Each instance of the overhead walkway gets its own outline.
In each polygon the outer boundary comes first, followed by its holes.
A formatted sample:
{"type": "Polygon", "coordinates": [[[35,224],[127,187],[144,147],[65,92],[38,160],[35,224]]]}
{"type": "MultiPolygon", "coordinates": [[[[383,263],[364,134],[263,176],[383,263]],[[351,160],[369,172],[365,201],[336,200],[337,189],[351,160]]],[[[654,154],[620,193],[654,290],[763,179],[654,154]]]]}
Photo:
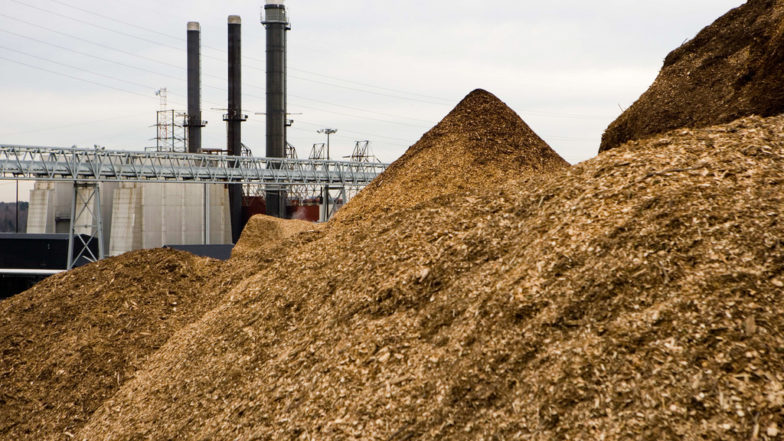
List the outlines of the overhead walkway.
{"type": "MultiPolygon", "coordinates": [[[[126,183],[234,184],[258,186],[268,190],[286,190],[296,188],[321,189],[329,202],[330,189],[340,191],[344,200],[348,190],[357,190],[367,185],[387,168],[388,164],[373,162],[286,159],[166,152],[146,152],[111,150],[100,148],[91,149],[13,145],[0,145],[0,180],[14,180],[44,182],[73,182],[67,268],[71,269],[80,257],[92,261],[104,258],[104,229],[101,213],[100,184],[109,182],[126,183]],[[97,242],[98,253],[94,253],[93,241],[97,242]]],[[[205,225],[209,225],[209,217],[205,208],[205,225]]]]}
{"type": "Polygon", "coordinates": [[[368,184],[389,165],[381,163],[265,158],[162,152],[141,152],[106,150],[101,148],[89,149],[0,145],[0,179],[46,181],[64,181],[86,183],[109,182],[155,182],[264,184],[275,187],[298,186],[363,187],[368,184]]]}

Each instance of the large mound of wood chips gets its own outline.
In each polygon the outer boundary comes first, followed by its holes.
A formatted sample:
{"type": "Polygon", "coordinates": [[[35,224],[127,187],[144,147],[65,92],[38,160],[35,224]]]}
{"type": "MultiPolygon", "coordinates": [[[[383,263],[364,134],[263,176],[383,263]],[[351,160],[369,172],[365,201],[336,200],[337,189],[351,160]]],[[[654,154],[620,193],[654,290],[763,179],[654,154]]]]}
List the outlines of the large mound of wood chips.
{"type": "Polygon", "coordinates": [[[0,302],[0,440],[64,440],[82,426],[91,414],[144,364],[147,357],[161,347],[176,330],[198,318],[216,305],[219,298],[220,285],[208,280],[222,266],[217,262],[170,249],[134,252],[49,278],[24,293],[0,302]]]}
{"type": "Polygon", "coordinates": [[[301,220],[287,219],[282,219],[264,215],[256,215],[251,217],[243,230],[239,240],[232,250],[232,259],[252,259],[262,253],[269,253],[282,241],[303,232],[316,230],[322,227],[318,224],[301,220]]]}
{"type": "Polygon", "coordinates": [[[485,90],[477,89],[465,97],[445,118],[429,131],[399,159],[337,213],[334,223],[352,222],[362,219],[368,219],[389,211],[409,207],[439,196],[463,193],[477,187],[496,186],[510,179],[533,173],[543,173],[564,168],[570,165],[550,148],[517,114],[498,98],[485,90]]]}
{"type": "Polygon", "coordinates": [[[751,118],[700,130],[680,130],[617,148],[592,160],[547,176],[533,176],[499,186],[470,188],[408,208],[290,239],[287,251],[241,283],[199,321],[177,332],[83,427],[76,439],[343,439],[408,440],[416,439],[779,440],[784,429],[784,186],[784,117],[751,118]]]}
{"type": "Polygon", "coordinates": [[[600,151],[604,151],[618,146],[630,140],[643,138],[681,127],[702,127],[729,122],[741,117],[752,115],[770,116],[784,113],[784,82],[781,75],[784,70],[784,0],[750,0],[745,4],[731,11],[703,30],[693,39],[668,55],[656,81],[633,105],[608,127],[603,136],[600,151]]]}

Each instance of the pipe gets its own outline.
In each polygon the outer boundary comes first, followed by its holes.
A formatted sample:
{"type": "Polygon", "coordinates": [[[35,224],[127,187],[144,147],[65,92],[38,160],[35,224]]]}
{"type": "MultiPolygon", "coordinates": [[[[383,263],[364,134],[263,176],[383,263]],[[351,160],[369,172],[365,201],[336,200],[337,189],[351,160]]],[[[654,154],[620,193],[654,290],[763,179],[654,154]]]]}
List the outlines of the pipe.
{"type": "Polygon", "coordinates": [[[201,130],[206,123],[202,121],[200,88],[201,84],[200,41],[200,24],[197,22],[188,22],[187,27],[187,76],[188,98],[188,118],[187,123],[188,153],[201,153],[202,147],[202,137],[201,130]]]}
{"type": "Polygon", "coordinates": [[[23,276],[47,276],[54,275],[67,271],[65,270],[52,270],[30,269],[16,269],[0,268],[0,274],[4,275],[23,276]]]}

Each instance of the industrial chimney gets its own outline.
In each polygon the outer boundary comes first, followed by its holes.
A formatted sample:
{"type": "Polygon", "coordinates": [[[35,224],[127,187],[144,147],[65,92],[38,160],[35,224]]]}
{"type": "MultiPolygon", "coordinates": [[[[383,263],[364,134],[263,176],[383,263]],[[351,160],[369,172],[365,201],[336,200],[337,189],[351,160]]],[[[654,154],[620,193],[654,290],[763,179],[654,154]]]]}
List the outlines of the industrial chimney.
{"type": "Polygon", "coordinates": [[[200,95],[201,79],[200,46],[200,24],[197,22],[188,22],[187,27],[187,69],[188,103],[187,137],[188,141],[188,153],[201,153],[202,143],[201,130],[206,124],[202,119],[200,95]]]}
{"type": "MultiPolygon", "coordinates": [[[[286,32],[291,29],[288,19],[284,0],[266,0],[262,22],[266,29],[266,63],[267,67],[266,82],[266,158],[285,158],[287,138],[286,134],[287,122],[287,88],[286,71],[287,67],[286,32]]],[[[285,191],[280,190],[266,192],[266,206],[268,215],[279,217],[286,217],[285,191]]]]}
{"type": "MultiPolygon", "coordinates": [[[[229,155],[242,156],[241,123],[247,119],[242,110],[241,73],[241,17],[233,15],[228,17],[228,111],[224,118],[227,123],[227,147],[229,155]]],[[[242,227],[241,222],[242,200],[242,184],[229,184],[229,192],[230,212],[233,244],[239,240],[242,227]]],[[[234,166],[240,166],[236,162],[234,166]]]]}

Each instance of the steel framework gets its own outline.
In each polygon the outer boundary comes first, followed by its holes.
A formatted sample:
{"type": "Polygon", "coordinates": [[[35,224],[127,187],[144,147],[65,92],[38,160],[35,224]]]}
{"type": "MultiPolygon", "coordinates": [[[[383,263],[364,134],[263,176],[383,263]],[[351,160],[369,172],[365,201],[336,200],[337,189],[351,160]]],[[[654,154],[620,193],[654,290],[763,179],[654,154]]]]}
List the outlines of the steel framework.
{"type": "MultiPolygon", "coordinates": [[[[350,195],[368,184],[389,165],[380,163],[226,156],[169,152],[139,152],[106,150],[102,148],[89,149],[0,145],[0,180],[18,180],[74,182],[72,198],[67,269],[71,269],[78,260],[96,261],[104,257],[103,243],[104,239],[100,202],[100,182],[239,184],[260,188],[284,190],[291,189],[323,195],[325,208],[323,220],[327,220],[350,195]],[[97,241],[98,256],[93,252],[90,246],[93,241],[97,241]],[[339,190],[339,198],[334,198],[329,192],[339,190]]],[[[205,207],[209,204],[205,189],[205,207]]]]}
{"type": "Polygon", "coordinates": [[[363,140],[361,141],[356,141],[355,146],[350,156],[344,156],[344,158],[349,158],[350,161],[355,162],[379,162],[377,158],[373,154],[370,147],[370,140],[363,140]]]}
{"type": "Polygon", "coordinates": [[[167,88],[161,88],[154,93],[160,97],[160,109],[156,113],[156,138],[154,138],[156,145],[154,149],[158,151],[183,152],[187,152],[187,133],[186,129],[189,125],[187,113],[178,112],[168,108],[168,95],[167,88]],[[177,121],[181,118],[181,122],[177,121]]]}
{"type": "Polygon", "coordinates": [[[321,214],[321,221],[324,222],[328,221],[341,207],[347,201],[348,195],[345,187],[336,187],[324,186],[322,192],[323,204],[324,208],[321,214]],[[333,196],[333,191],[337,190],[337,197],[333,196]]]}
{"type": "Polygon", "coordinates": [[[389,164],[360,162],[224,156],[167,152],[140,152],[105,150],[100,148],[87,149],[0,145],[0,180],[60,181],[90,183],[101,182],[149,182],[265,184],[271,188],[302,185],[311,186],[329,185],[349,188],[364,187],[386,168],[389,164]]]}
{"type": "Polygon", "coordinates": [[[104,237],[100,201],[101,203],[100,186],[96,183],[75,183],[72,196],[67,262],[67,270],[71,270],[76,262],[83,258],[89,262],[94,262],[104,258],[104,237]],[[93,242],[97,242],[97,256],[89,245],[93,242]]]}

